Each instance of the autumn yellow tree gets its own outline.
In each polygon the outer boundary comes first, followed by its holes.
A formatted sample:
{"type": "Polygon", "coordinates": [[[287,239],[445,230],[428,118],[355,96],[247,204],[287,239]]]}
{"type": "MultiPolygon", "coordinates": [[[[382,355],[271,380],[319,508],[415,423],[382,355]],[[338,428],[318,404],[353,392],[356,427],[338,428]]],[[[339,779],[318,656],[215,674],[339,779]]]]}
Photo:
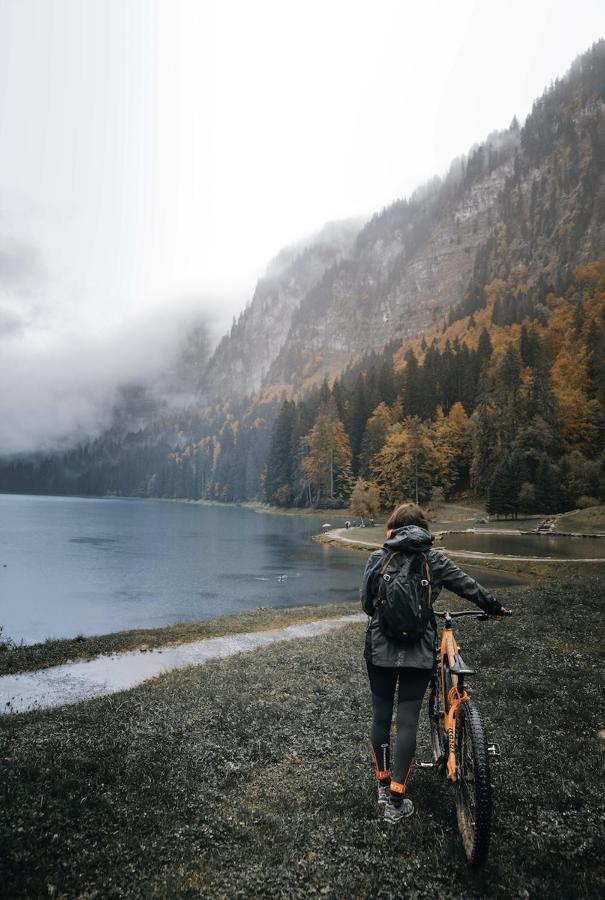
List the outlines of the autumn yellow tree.
{"type": "Polygon", "coordinates": [[[351,492],[352,484],[352,472],[351,468],[352,456],[348,437],[344,425],[340,419],[334,398],[330,396],[320,407],[313,427],[303,440],[303,449],[305,453],[302,464],[304,472],[308,480],[313,501],[317,506],[322,502],[336,502],[341,503],[347,500],[351,492]]]}
{"type": "Polygon", "coordinates": [[[441,407],[437,409],[436,417],[432,425],[431,432],[433,440],[435,463],[434,482],[442,488],[446,498],[468,484],[470,464],[472,457],[472,445],[473,427],[470,419],[461,403],[457,402],[452,407],[449,413],[446,417],[441,407]]]}
{"type": "Polygon", "coordinates": [[[360,458],[360,472],[364,477],[371,473],[373,457],[383,448],[389,430],[394,422],[393,412],[385,402],[381,402],[374,410],[367,422],[362,440],[360,458]]]}
{"type": "Polygon", "coordinates": [[[358,479],[352,493],[350,503],[350,508],[353,515],[362,519],[373,519],[378,515],[380,508],[380,493],[378,487],[371,482],[362,479],[358,479]]]}
{"type": "Polygon", "coordinates": [[[550,375],[553,392],[556,398],[560,437],[564,448],[569,451],[576,450],[589,453],[595,445],[598,435],[593,408],[587,392],[588,381],[586,348],[577,342],[570,339],[562,346],[552,367],[550,375]]]}
{"type": "Polygon", "coordinates": [[[390,429],[384,446],[374,458],[372,469],[374,478],[380,490],[381,497],[384,506],[393,506],[407,498],[424,502],[430,499],[437,463],[434,445],[430,432],[430,424],[421,422],[417,417],[409,417],[402,423],[396,423],[390,429]]]}

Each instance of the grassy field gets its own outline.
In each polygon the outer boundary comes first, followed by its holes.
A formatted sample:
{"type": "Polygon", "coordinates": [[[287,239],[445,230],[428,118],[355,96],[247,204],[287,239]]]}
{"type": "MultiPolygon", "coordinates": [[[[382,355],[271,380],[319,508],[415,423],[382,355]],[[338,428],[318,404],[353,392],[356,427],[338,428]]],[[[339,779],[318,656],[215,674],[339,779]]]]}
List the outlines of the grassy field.
{"type": "Polygon", "coordinates": [[[582,510],[578,510],[565,514],[558,519],[555,530],[567,532],[605,532],[605,506],[596,506],[582,510]]]}
{"type": "MultiPolygon", "coordinates": [[[[411,788],[417,815],[394,829],[384,824],[377,811],[368,743],[370,704],[362,657],[363,626],[353,626],[321,638],[283,644],[165,676],[129,692],[68,708],[0,719],[0,758],[3,765],[0,873],[3,897],[213,897],[449,897],[595,897],[603,895],[602,798],[604,744],[597,738],[603,684],[601,587],[598,580],[573,579],[545,588],[513,591],[506,598],[516,613],[512,619],[490,624],[467,623],[458,629],[466,657],[480,669],[473,683],[491,740],[499,742],[504,756],[493,764],[495,815],[492,851],[486,869],[475,874],[466,869],[456,831],[453,803],[447,786],[431,772],[416,773],[411,788]]],[[[423,713],[418,756],[429,758],[426,717],[423,713]]]]}

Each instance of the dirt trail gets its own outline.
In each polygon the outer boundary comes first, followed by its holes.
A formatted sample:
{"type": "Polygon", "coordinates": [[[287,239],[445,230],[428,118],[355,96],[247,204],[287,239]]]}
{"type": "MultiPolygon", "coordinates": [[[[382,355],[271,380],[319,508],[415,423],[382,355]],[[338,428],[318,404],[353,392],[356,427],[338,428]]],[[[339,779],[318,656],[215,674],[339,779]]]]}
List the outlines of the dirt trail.
{"type": "MultiPolygon", "coordinates": [[[[486,552],[457,549],[450,549],[439,544],[435,549],[441,550],[449,556],[456,558],[466,558],[479,561],[484,560],[525,562],[566,563],[605,563],[605,558],[564,558],[545,556],[530,556],[507,554],[495,554],[491,552],[486,552]]],[[[351,549],[368,550],[380,549],[381,543],[377,542],[362,541],[346,537],[346,529],[336,529],[313,536],[319,542],[339,544],[351,549]]],[[[494,534],[498,536],[505,534],[522,535],[526,534],[535,535],[535,533],[501,529],[493,532],[483,531],[471,532],[478,534],[494,534]]],[[[557,537],[591,537],[600,538],[605,536],[601,534],[561,533],[552,533],[557,537]]],[[[450,534],[468,533],[451,531],[450,534]]]]}

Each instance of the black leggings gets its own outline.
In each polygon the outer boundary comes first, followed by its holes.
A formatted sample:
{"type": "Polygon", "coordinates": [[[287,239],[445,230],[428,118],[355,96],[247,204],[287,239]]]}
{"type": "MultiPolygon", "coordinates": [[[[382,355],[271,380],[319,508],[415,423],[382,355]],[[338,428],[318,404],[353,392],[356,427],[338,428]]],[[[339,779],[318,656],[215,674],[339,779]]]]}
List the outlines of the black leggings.
{"type": "Polygon", "coordinates": [[[416,746],[416,735],[419,716],[425,691],[431,676],[431,669],[423,669],[407,667],[397,668],[375,666],[366,660],[372,695],[373,713],[372,733],[371,738],[377,777],[384,782],[390,777],[391,781],[391,789],[400,794],[404,794],[412,768],[416,746]],[[397,731],[392,770],[390,766],[390,736],[395,690],[399,682],[396,719],[397,731]]]}

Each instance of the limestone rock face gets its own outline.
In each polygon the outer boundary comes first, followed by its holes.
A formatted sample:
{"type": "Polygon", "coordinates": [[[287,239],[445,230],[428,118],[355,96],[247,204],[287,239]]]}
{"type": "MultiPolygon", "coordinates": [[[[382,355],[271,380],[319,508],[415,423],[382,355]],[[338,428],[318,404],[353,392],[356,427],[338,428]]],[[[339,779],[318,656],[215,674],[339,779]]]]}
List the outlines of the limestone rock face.
{"type": "Polygon", "coordinates": [[[243,397],[262,387],[281,385],[299,388],[328,374],[333,375],[364,351],[382,348],[389,341],[419,334],[440,314],[460,300],[468,284],[477,246],[485,240],[492,226],[491,216],[512,166],[510,158],[484,178],[475,182],[443,209],[444,184],[424,197],[395,203],[362,227],[360,222],[335,223],[328,226],[302,247],[288,248],[280,253],[257,284],[253,299],[215,350],[203,377],[203,394],[207,400],[243,397]]]}
{"type": "Polygon", "coordinates": [[[454,161],[447,176],[418,189],[409,200],[398,200],[367,222],[330,225],[302,247],[283,250],[259,282],[250,305],[218,347],[207,368],[204,384],[208,397],[216,399],[243,396],[264,387],[274,397],[284,388],[297,393],[326,377],[333,377],[365,353],[420,335],[451,308],[470,311],[485,304],[485,287],[496,278],[508,284],[541,282],[546,289],[562,288],[572,267],[597,257],[605,246],[605,42],[601,42],[574,64],[569,73],[537,100],[522,129],[515,119],[509,128],[491,135],[464,158],[454,161]]]}
{"type": "Polygon", "coordinates": [[[331,377],[364,352],[381,349],[389,342],[415,336],[428,329],[437,317],[462,300],[472,274],[477,249],[489,236],[495,219],[499,195],[512,171],[512,157],[482,179],[471,185],[450,202],[444,202],[443,187],[425,199],[399,203],[371,221],[359,234],[353,256],[334,265],[311,291],[293,314],[290,331],[264,382],[266,386],[276,383],[290,383],[299,388],[326,375],[331,377]]]}
{"type": "Polygon", "coordinates": [[[209,401],[246,396],[257,390],[267,378],[270,366],[279,353],[287,337],[293,315],[303,300],[329,269],[351,253],[361,222],[353,220],[326,225],[319,233],[298,245],[283,249],[269,266],[264,277],[258,281],[252,300],[233,325],[231,332],[222,339],[210,360],[202,379],[202,392],[209,401]]]}

